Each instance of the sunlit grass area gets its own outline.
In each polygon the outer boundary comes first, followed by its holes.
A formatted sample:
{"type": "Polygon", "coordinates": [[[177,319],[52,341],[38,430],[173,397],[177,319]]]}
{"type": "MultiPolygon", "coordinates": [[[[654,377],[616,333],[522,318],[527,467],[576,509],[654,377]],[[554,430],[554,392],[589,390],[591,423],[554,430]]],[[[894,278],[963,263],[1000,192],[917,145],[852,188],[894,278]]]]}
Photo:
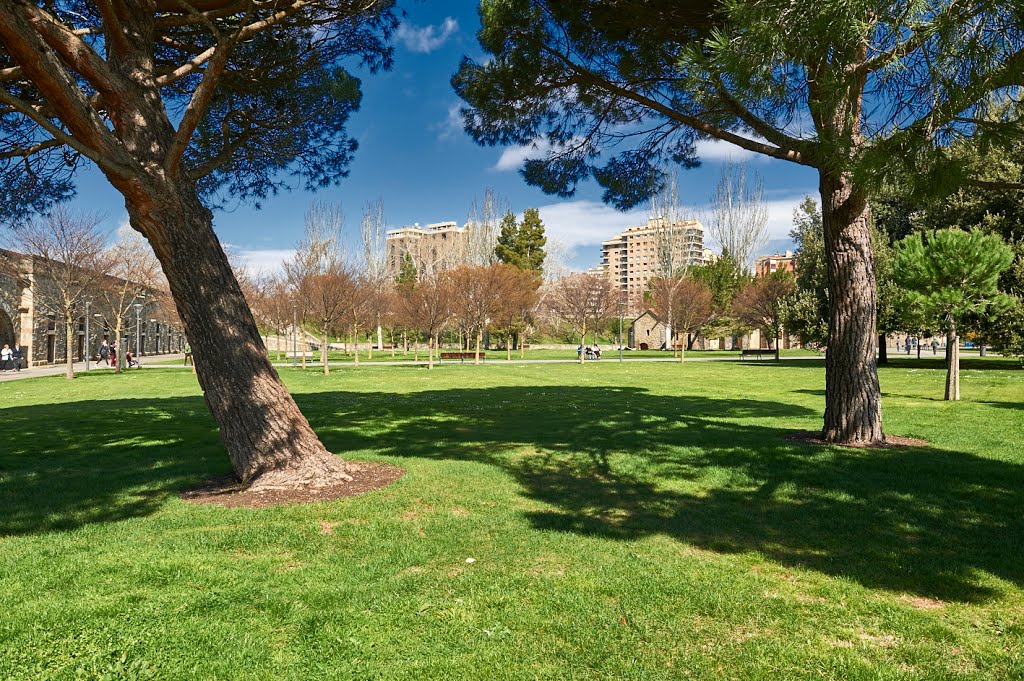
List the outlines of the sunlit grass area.
{"type": "Polygon", "coordinates": [[[283,368],[282,375],[327,446],[343,457],[391,462],[408,471],[395,485],[363,496],[307,506],[251,510],[189,505],[178,498],[180,491],[230,469],[191,372],[167,369],[33,379],[0,385],[0,678],[312,679],[317,678],[634,678],[1012,678],[1024,675],[1024,465],[1024,374],[1010,361],[965,361],[962,403],[943,403],[941,357],[931,361],[902,360],[881,371],[887,432],[929,440],[925,447],[866,450],[815,447],[786,439],[792,433],[820,428],[824,387],[821,361],[659,364],[518,365],[338,368],[329,376],[283,368]]]}

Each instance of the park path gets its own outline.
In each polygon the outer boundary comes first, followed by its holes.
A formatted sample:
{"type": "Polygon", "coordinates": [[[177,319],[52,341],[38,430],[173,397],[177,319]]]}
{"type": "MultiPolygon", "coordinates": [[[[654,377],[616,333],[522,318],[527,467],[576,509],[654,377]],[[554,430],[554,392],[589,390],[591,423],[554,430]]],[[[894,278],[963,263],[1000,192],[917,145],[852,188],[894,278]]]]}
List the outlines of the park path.
{"type": "MultiPolygon", "coordinates": [[[[66,364],[38,366],[18,371],[11,370],[0,372],[0,382],[5,382],[45,376],[64,375],[66,371],[66,364]]],[[[157,361],[162,362],[170,360],[183,361],[185,355],[179,354],[164,354],[152,356],[142,356],[140,365],[144,368],[148,366],[147,361],[157,361]]],[[[110,367],[94,362],[89,362],[89,371],[113,371],[110,367]]],[[[85,361],[73,363],[75,374],[83,373],[87,370],[85,361]]]]}

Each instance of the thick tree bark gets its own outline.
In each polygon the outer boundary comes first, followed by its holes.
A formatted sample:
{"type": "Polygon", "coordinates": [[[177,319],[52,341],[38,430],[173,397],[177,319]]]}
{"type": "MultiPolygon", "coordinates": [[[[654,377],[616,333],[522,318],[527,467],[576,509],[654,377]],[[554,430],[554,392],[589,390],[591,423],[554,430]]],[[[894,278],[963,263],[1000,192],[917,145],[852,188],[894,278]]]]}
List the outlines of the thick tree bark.
{"type": "Polygon", "coordinates": [[[191,185],[151,181],[134,193],[124,192],[132,226],[148,237],[161,263],[190,344],[204,398],[220,430],[220,435],[238,478],[256,489],[327,485],[350,479],[345,470],[345,463],[325,449],[274,370],[253,317],[212,228],[212,217],[191,185]]]}
{"type": "Polygon", "coordinates": [[[823,437],[826,441],[847,444],[869,444],[883,442],[881,395],[877,374],[875,325],[877,308],[875,271],[869,224],[869,207],[866,194],[854,188],[852,178],[847,174],[835,174],[823,169],[819,174],[830,302],[830,321],[826,360],[826,396],[823,437]]]}
{"type": "Polygon", "coordinates": [[[781,359],[780,354],[781,347],[780,338],[780,334],[776,333],[775,340],[775,351],[774,353],[776,362],[780,362],[781,359]]]}
{"type": "Polygon", "coordinates": [[[949,319],[949,325],[947,329],[947,347],[949,350],[947,353],[947,373],[945,387],[945,400],[960,401],[960,384],[959,343],[955,323],[949,319]]]}

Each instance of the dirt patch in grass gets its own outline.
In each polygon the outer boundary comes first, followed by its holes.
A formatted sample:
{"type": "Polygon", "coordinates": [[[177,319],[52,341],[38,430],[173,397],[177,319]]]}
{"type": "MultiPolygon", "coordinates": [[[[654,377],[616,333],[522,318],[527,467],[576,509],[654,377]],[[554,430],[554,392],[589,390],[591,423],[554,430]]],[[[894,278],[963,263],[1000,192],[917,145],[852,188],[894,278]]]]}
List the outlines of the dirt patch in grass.
{"type": "Polygon", "coordinates": [[[791,441],[809,444],[841,446],[859,448],[922,447],[930,444],[927,440],[890,435],[886,435],[885,443],[865,444],[841,444],[828,442],[822,439],[820,433],[815,431],[803,431],[788,435],[785,439],[791,441]]]}
{"type": "Polygon", "coordinates": [[[190,503],[219,505],[230,508],[262,508],[274,506],[304,504],[335,500],[361,494],[388,486],[400,478],[406,472],[402,468],[378,462],[361,462],[350,464],[347,470],[354,480],[322,488],[300,488],[280,490],[253,491],[247,489],[232,477],[225,477],[212,480],[197,488],[184,492],[180,497],[190,503]]]}
{"type": "Polygon", "coordinates": [[[941,609],[945,607],[945,603],[940,600],[925,597],[905,595],[900,597],[901,601],[919,609],[930,610],[941,609]]]}

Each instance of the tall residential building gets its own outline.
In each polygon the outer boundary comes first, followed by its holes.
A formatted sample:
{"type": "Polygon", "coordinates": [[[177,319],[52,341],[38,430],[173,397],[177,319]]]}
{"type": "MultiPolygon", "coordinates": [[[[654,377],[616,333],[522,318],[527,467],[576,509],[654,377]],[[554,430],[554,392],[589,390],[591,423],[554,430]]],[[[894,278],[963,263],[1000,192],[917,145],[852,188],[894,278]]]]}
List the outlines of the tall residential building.
{"type": "Polygon", "coordinates": [[[795,274],[797,267],[797,256],[791,251],[786,250],[785,254],[777,254],[761,256],[756,259],[755,264],[756,277],[764,277],[775,272],[785,270],[795,274]]]}
{"type": "Polygon", "coordinates": [[[635,301],[646,288],[649,279],[670,269],[675,271],[691,265],[700,265],[706,262],[709,254],[704,248],[704,230],[699,221],[691,220],[667,224],[660,218],[651,218],[647,225],[632,227],[602,243],[601,269],[614,285],[627,294],[629,301],[635,301]]]}
{"type": "Polygon", "coordinates": [[[387,231],[386,236],[386,256],[388,272],[391,277],[397,276],[406,253],[410,254],[420,276],[427,275],[450,268],[463,261],[468,244],[469,231],[467,227],[459,227],[456,222],[449,221],[429,224],[423,227],[418,224],[387,231]]]}

